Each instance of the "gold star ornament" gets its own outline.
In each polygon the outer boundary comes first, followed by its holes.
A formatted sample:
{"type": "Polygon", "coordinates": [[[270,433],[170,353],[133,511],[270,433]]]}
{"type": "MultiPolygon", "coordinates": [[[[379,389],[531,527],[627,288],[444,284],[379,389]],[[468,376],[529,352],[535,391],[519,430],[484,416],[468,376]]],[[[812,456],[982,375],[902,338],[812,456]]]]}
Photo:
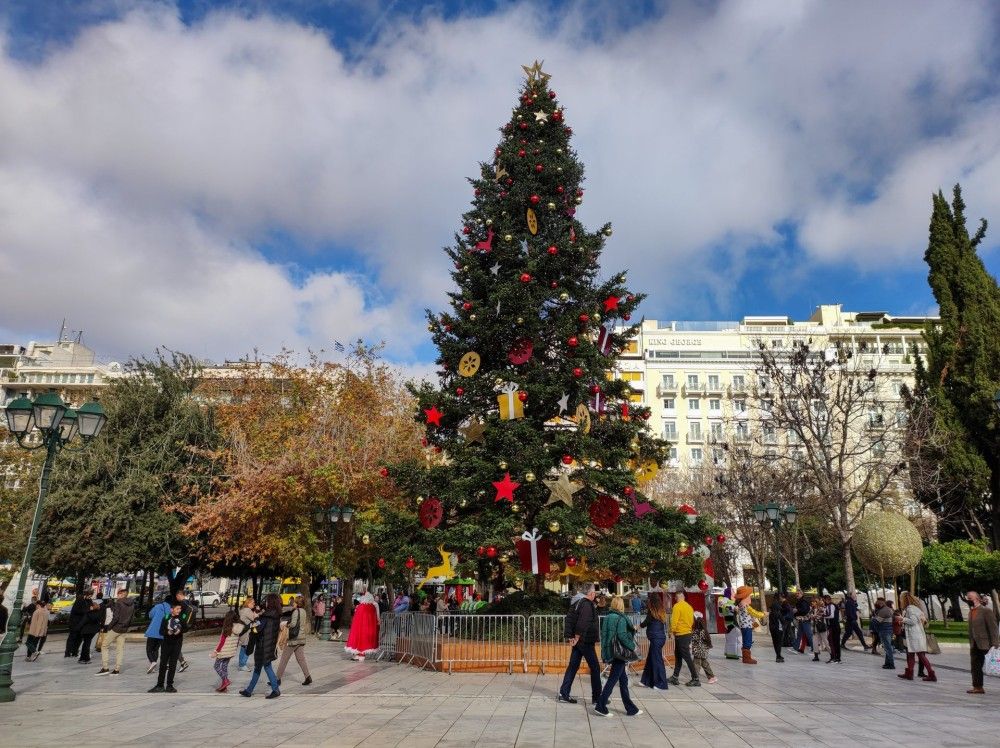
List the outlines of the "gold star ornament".
{"type": "Polygon", "coordinates": [[[545,506],[561,502],[572,508],[572,498],[574,494],[583,488],[582,484],[571,481],[566,473],[562,473],[556,478],[548,478],[544,481],[548,487],[551,496],[545,506]]]}
{"type": "Polygon", "coordinates": [[[547,121],[549,114],[543,110],[540,110],[536,112],[535,111],[534,115],[536,119],[536,123],[543,123],[547,121]]]}
{"type": "Polygon", "coordinates": [[[544,61],[535,60],[532,66],[522,65],[522,69],[523,69],[530,84],[531,83],[545,83],[549,80],[551,76],[543,71],[542,68],[544,61]]]}
{"type": "Polygon", "coordinates": [[[476,442],[483,443],[485,431],[485,424],[479,420],[472,420],[460,429],[460,432],[468,444],[476,442]]]}

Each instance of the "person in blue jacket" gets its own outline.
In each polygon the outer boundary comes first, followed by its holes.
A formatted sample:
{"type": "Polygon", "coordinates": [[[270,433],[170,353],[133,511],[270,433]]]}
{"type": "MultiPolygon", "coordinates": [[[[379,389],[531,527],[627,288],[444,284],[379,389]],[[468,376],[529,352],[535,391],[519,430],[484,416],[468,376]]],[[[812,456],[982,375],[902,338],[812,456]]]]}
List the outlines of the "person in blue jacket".
{"type": "Polygon", "coordinates": [[[170,603],[165,600],[152,607],[149,612],[150,623],[145,632],[146,642],[146,653],[149,664],[147,674],[151,673],[157,668],[160,650],[163,638],[161,628],[164,618],[169,617],[171,610],[170,603]]]}

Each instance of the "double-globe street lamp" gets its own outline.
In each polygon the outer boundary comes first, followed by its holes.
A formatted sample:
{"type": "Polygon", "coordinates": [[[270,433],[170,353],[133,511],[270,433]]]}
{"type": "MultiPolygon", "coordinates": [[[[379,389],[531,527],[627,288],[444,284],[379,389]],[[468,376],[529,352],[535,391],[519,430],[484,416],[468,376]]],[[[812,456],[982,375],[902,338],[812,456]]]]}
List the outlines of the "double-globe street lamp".
{"type": "Polygon", "coordinates": [[[781,594],[786,593],[783,576],[781,555],[778,532],[783,524],[793,525],[797,518],[797,508],[791,504],[784,508],[773,502],[766,505],[756,505],[753,509],[754,518],[765,527],[769,526],[774,530],[778,580],[778,587],[781,594]]]}
{"type": "Polygon", "coordinates": [[[333,606],[332,582],[333,572],[333,554],[335,534],[338,523],[342,519],[346,526],[352,521],[354,509],[348,506],[341,507],[334,505],[328,511],[318,510],[314,513],[314,518],[318,524],[323,524],[328,526],[330,561],[327,579],[327,609],[322,619],[320,631],[320,639],[324,641],[331,641],[331,634],[330,616],[333,606]]]}
{"type": "Polygon", "coordinates": [[[98,402],[90,402],[76,410],[69,408],[54,391],[38,395],[33,401],[23,397],[13,400],[5,409],[7,428],[15,437],[19,446],[27,450],[45,449],[46,453],[39,484],[39,491],[23,561],[20,570],[18,585],[6,632],[0,647],[0,702],[11,702],[17,697],[12,687],[12,664],[17,645],[16,640],[20,626],[22,605],[43,505],[48,492],[51,471],[55,457],[61,450],[82,451],[67,446],[79,434],[85,445],[100,434],[106,421],[104,410],[98,402]],[[32,446],[27,440],[34,428],[41,433],[41,440],[32,446]]]}

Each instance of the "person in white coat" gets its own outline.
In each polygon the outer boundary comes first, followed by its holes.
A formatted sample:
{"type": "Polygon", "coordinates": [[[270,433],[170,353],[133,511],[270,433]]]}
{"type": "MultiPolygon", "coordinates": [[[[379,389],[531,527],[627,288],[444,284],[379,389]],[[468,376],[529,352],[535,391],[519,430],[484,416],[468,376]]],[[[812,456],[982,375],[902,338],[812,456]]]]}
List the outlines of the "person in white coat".
{"type": "Polygon", "coordinates": [[[919,659],[925,670],[922,680],[929,682],[936,682],[936,675],[927,657],[927,639],[924,629],[927,619],[920,606],[914,600],[914,596],[906,592],[901,595],[902,614],[904,626],[907,652],[907,666],[904,673],[898,674],[899,678],[913,680],[915,660],[919,659]]]}

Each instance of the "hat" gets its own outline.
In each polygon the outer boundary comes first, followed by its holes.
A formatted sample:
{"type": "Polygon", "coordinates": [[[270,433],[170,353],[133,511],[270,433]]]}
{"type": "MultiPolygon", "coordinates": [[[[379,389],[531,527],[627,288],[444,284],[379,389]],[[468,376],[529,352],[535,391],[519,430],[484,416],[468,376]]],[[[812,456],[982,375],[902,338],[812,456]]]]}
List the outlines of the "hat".
{"type": "Polygon", "coordinates": [[[693,615],[695,619],[700,619],[704,617],[702,613],[699,611],[695,611],[693,615]]]}
{"type": "Polygon", "coordinates": [[[735,601],[739,602],[744,599],[748,598],[752,596],[752,588],[748,586],[741,586],[737,588],[735,595],[735,601]]]}

